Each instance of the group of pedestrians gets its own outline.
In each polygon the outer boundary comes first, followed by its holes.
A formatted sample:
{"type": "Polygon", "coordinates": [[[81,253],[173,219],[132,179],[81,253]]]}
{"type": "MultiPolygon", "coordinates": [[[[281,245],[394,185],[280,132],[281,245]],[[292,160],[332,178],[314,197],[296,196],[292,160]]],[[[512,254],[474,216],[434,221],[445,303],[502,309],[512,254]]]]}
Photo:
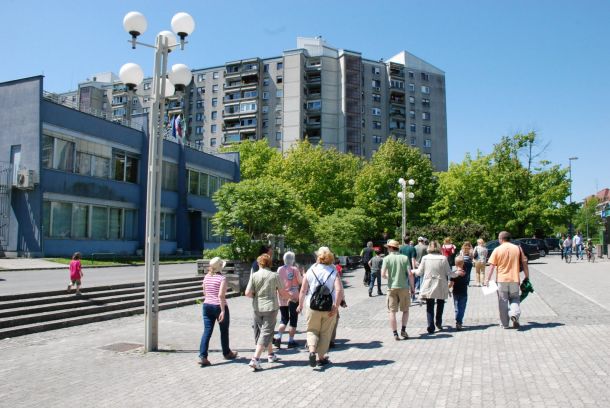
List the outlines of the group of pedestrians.
{"type": "Polygon", "coordinates": [[[574,254],[576,255],[576,259],[584,260],[585,252],[589,257],[593,250],[593,242],[589,237],[586,242],[585,242],[580,231],[577,231],[572,238],[571,234],[566,235],[562,235],[560,242],[561,259],[563,259],[574,254]]]}
{"type": "MultiPolygon", "coordinates": [[[[483,240],[479,239],[476,247],[465,241],[459,251],[449,238],[442,244],[419,237],[415,246],[408,235],[403,245],[392,239],[385,244],[388,252],[385,256],[369,242],[363,252],[368,258],[365,264],[369,297],[377,285],[377,296],[382,295],[381,279],[387,280],[386,306],[391,330],[395,340],[408,339],[409,307],[417,294],[420,304],[426,304],[427,332],[431,334],[443,330],[443,314],[446,301],[452,295],[455,314],[455,330],[461,330],[467,304],[471,270],[475,267],[475,286],[487,286],[494,275],[498,288],[498,304],[501,327],[508,328],[511,321],[514,328],[519,328],[520,307],[519,302],[520,272],[529,280],[528,261],[519,246],[512,244],[510,234],[504,230],[498,237],[500,244],[489,257],[483,240]],[[399,332],[397,313],[401,312],[399,332]],[[485,274],[486,261],[491,265],[485,274]]],[[[321,247],[316,253],[316,262],[304,273],[296,266],[294,252],[285,252],[284,265],[276,272],[272,272],[272,249],[264,247],[253,265],[245,295],[252,298],[255,351],[248,365],[255,371],[262,370],[261,357],[267,351],[267,362],[271,363],[279,360],[273,349],[281,347],[283,335],[288,327],[288,348],[297,347],[295,336],[299,314],[305,314],[310,367],[324,366],[330,363],[327,353],[336,334],[339,306],[345,306],[343,284],[335,263],[336,259],[328,247],[321,247]],[[275,334],[278,311],[281,317],[279,328],[275,334]]],[[[216,322],[219,323],[222,352],[225,359],[235,359],[238,355],[229,346],[229,311],[226,300],[227,281],[221,272],[226,264],[221,258],[213,258],[203,282],[204,299],[203,306],[204,331],[200,343],[199,362],[200,366],[209,366],[208,353],[209,342],[216,322]]]]}

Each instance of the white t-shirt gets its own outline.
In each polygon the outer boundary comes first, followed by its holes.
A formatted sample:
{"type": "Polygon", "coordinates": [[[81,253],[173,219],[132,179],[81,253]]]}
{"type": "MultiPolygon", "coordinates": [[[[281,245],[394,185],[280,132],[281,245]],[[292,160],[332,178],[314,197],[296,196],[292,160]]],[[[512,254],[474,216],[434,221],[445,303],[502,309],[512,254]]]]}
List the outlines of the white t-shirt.
{"type": "Polygon", "coordinates": [[[331,292],[334,303],[336,299],[336,293],[334,289],[334,285],[337,273],[334,267],[330,265],[314,264],[308,270],[305,276],[307,280],[309,288],[306,298],[306,304],[309,306],[311,296],[319,284],[325,284],[331,292]]]}
{"type": "Polygon", "coordinates": [[[573,239],[573,245],[577,246],[581,244],[581,237],[579,235],[575,235],[573,239]]]}

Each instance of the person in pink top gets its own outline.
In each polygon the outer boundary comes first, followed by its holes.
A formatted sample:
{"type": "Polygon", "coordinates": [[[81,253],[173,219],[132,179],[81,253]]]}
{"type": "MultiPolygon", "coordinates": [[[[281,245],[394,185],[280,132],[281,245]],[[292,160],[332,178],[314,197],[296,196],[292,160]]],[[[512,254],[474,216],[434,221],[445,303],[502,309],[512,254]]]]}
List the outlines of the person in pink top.
{"type": "Polygon", "coordinates": [[[277,332],[274,337],[273,344],[276,348],[281,348],[282,337],[288,324],[290,325],[289,334],[288,348],[294,348],[298,346],[294,339],[297,327],[298,317],[297,309],[300,287],[302,283],[302,276],[300,270],[294,265],[295,261],[295,254],[289,251],[284,254],[284,265],[277,270],[284,287],[290,294],[290,299],[284,299],[278,295],[281,318],[281,322],[277,332]]]}
{"type": "Polygon", "coordinates": [[[204,278],[203,283],[204,300],[202,308],[204,327],[204,331],[200,342],[199,361],[199,365],[203,367],[212,365],[208,359],[209,343],[213,332],[216,320],[218,321],[220,329],[221,344],[223,355],[226,360],[231,360],[236,358],[238,353],[230,350],[229,343],[229,321],[230,323],[229,309],[226,303],[226,298],[227,282],[225,277],[220,273],[226,264],[220,257],[215,257],[210,260],[208,272],[204,278]]]}
{"type": "Polygon", "coordinates": [[[72,259],[69,265],[70,277],[70,283],[68,284],[67,291],[69,292],[73,285],[76,289],[75,295],[80,295],[80,288],[83,275],[81,263],[81,256],[80,252],[75,252],[72,257],[72,259]]]}

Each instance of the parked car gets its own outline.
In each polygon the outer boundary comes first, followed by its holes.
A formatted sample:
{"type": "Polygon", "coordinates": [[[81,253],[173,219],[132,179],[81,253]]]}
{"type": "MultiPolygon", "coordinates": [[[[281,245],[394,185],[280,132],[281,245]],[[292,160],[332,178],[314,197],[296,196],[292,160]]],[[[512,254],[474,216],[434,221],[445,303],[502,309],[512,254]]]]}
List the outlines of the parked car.
{"type": "Polygon", "coordinates": [[[560,250],[560,239],[556,238],[545,238],[544,240],[549,250],[549,251],[554,250],[560,250]]]}
{"type": "Polygon", "coordinates": [[[535,238],[520,238],[519,240],[526,243],[537,247],[539,251],[541,257],[545,257],[549,252],[549,249],[545,241],[546,240],[535,238]]]}
{"type": "MultiPolygon", "coordinates": [[[[531,245],[524,242],[518,239],[510,241],[513,243],[519,245],[522,249],[528,260],[529,261],[539,259],[540,255],[540,251],[539,251],[537,246],[531,245]]],[[[490,256],[494,249],[499,246],[499,240],[493,240],[489,241],[485,244],[488,250],[488,259],[490,256]]]]}

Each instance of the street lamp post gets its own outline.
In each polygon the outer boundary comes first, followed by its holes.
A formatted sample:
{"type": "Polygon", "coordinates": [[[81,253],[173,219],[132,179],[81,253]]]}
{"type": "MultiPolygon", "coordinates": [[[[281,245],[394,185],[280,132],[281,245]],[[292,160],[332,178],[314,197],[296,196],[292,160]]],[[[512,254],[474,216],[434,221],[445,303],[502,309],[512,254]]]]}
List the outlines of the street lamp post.
{"type": "MultiPolygon", "coordinates": [[[[175,89],[182,90],[191,82],[192,75],[188,67],[182,64],[173,65],[171,72],[167,73],[168,55],[177,46],[184,50],[185,38],[194,31],[195,23],[188,13],[178,13],[172,18],[171,25],[173,30],[180,38],[179,45],[172,31],[162,31],[157,35],[155,45],[151,45],[138,42],[136,38],[147,30],[147,20],[140,12],[130,12],[123,18],[123,26],[131,36],[130,42],[134,50],[139,45],[155,49],[152,89],[152,107],[149,119],[149,142],[147,176],[146,205],[145,270],[145,350],[149,352],[158,350],[159,275],[160,223],[161,195],[161,179],[163,151],[163,134],[161,130],[165,112],[165,98],[174,94],[175,89]]],[[[135,63],[124,64],[119,73],[122,81],[132,93],[144,77],[142,69],[135,63]]]]}
{"type": "MultiPolygon", "coordinates": [[[[572,161],[578,160],[578,157],[570,157],[568,158],[569,162],[569,169],[570,189],[570,206],[572,203],[572,161]]],[[[574,235],[573,234],[573,228],[572,217],[570,214],[569,231],[570,236],[574,235]]]]}
{"type": "Polygon", "coordinates": [[[414,197],[414,193],[410,192],[407,194],[406,190],[407,184],[412,186],[416,183],[413,179],[405,180],[404,178],[400,178],[397,182],[401,185],[402,189],[397,195],[400,200],[401,198],[402,204],[402,236],[401,240],[403,244],[408,244],[405,242],[406,230],[406,198],[413,199],[414,197]]]}

